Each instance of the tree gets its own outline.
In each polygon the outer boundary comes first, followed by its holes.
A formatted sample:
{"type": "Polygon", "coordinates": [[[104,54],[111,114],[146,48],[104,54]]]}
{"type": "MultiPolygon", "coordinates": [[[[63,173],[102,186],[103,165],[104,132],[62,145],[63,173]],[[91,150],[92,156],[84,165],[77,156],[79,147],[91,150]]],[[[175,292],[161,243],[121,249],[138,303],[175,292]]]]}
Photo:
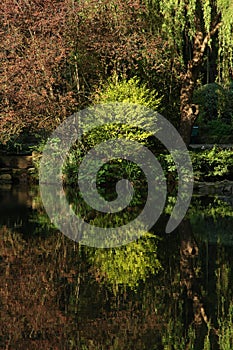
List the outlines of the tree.
{"type": "Polygon", "coordinates": [[[1,142],[6,142],[11,137],[16,137],[22,130],[29,129],[36,131],[45,129],[50,130],[70,114],[76,101],[74,97],[67,70],[69,56],[71,49],[66,33],[70,15],[69,10],[69,1],[55,1],[49,0],[44,1],[6,0],[0,3],[0,59],[1,63],[0,88],[1,111],[0,122],[1,142]]]}
{"type": "Polygon", "coordinates": [[[165,73],[170,71],[160,62],[164,62],[163,57],[164,52],[161,38],[156,37],[148,33],[146,29],[148,25],[143,15],[145,7],[140,0],[105,0],[101,1],[91,0],[72,1],[68,0],[29,0],[5,0],[0,5],[0,59],[1,63],[0,90],[0,97],[1,109],[0,120],[1,142],[7,142],[11,137],[15,137],[25,129],[34,127],[37,132],[39,128],[50,131],[74,111],[83,107],[90,102],[90,96],[99,84],[112,74],[123,75],[128,77],[139,76],[141,80],[148,81],[148,75],[155,77],[152,72],[160,72],[162,79],[154,79],[161,88],[165,73]]]}
{"type": "MultiPolygon", "coordinates": [[[[232,72],[233,40],[233,2],[230,0],[186,0],[179,1],[175,0],[145,0],[148,10],[157,21],[159,16],[161,25],[160,33],[167,42],[172,60],[179,58],[180,66],[180,81],[181,85],[180,92],[180,132],[186,144],[189,145],[192,127],[198,115],[199,110],[197,105],[192,103],[193,93],[202,68],[204,59],[207,54],[207,48],[213,49],[213,38],[217,38],[217,42],[218,56],[218,68],[219,80],[225,82],[232,72]]],[[[158,31],[157,25],[155,30],[158,31]]]]}
{"type": "MultiPolygon", "coordinates": [[[[90,102],[90,96],[99,84],[113,73],[129,78],[136,76],[164,95],[164,105],[176,115],[177,91],[180,90],[180,130],[185,142],[189,144],[192,127],[198,115],[198,107],[192,100],[194,90],[205,58],[218,50],[218,66],[219,78],[224,82],[232,71],[232,45],[233,3],[229,0],[110,0],[97,1],[43,0],[5,0],[0,5],[0,58],[1,62],[0,91],[1,107],[0,121],[1,139],[6,141],[3,136],[9,137],[31,124],[52,129],[77,108],[81,108],[90,102]]],[[[166,117],[172,112],[162,111],[166,117]]],[[[171,120],[176,123],[176,117],[171,120]]]]}

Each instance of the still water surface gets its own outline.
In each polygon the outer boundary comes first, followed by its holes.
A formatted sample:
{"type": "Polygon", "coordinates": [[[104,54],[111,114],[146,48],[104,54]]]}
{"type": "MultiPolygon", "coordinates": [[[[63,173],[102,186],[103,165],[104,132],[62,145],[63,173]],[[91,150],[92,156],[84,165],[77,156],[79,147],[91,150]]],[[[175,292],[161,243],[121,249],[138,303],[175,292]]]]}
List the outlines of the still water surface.
{"type": "Polygon", "coordinates": [[[167,205],[164,215],[152,231],[137,241],[116,249],[100,249],[81,246],[66,237],[53,227],[43,209],[37,188],[2,186],[0,192],[0,349],[36,349],[127,350],[218,349],[233,350],[233,214],[232,197],[199,196],[194,195],[190,208],[185,218],[176,231],[168,235],[164,233],[172,199],[167,205]]]}

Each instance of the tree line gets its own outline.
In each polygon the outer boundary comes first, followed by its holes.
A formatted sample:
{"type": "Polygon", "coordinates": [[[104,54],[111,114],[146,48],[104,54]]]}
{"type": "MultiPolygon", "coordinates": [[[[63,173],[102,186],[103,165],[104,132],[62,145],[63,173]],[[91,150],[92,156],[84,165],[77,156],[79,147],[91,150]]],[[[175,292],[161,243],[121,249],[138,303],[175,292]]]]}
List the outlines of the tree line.
{"type": "Polygon", "coordinates": [[[156,90],[162,99],[161,113],[171,121],[179,130],[186,144],[190,143],[191,130],[199,114],[199,105],[193,101],[193,95],[197,86],[215,82],[226,85],[232,77],[232,47],[233,3],[228,0],[106,0],[99,1],[91,0],[3,0],[0,5],[0,55],[1,64],[0,87],[0,99],[1,107],[0,120],[1,142],[5,143],[25,131],[36,134],[52,130],[75,111],[91,104],[96,93],[100,90],[103,83],[113,76],[126,79],[137,77],[142,84],[146,83],[149,89],[156,90]]]}

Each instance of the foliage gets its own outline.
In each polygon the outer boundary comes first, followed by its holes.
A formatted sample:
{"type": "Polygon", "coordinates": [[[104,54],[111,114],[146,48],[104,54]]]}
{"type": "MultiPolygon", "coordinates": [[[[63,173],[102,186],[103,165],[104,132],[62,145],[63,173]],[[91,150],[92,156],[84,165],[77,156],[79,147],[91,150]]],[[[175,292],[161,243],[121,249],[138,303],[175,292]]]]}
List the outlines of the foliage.
{"type": "Polygon", "coordinates": [[[166,37],[172,54],[176,57],[180,57],[180,62],[183,66],[187,66],[187,62],[192,59],[193,49],[195,50],[194,43],[195,39],[200,34],[200,39],[203,43],[205,45],[211,46],[212,37],[218,29],[219,53],[219,67],[222,75],[226,78],[227,69],[232,65],[232,27],[233,23],[232,14],[233,9],[231,1],[225,0],[216,0],[213,2],[206,0],[200,2],[196,0],[182,1],[179,2],[172,0],[167,1],[163,0],[155,1],[146,1],[146,6],[157,9],[157,14],[162,16],[162,35],[166,37]],[[206,41],[203,41],[204,37],[206,41]]]}
{"type": "MultiPolygon", "coordinates": [[[[41,230],[33,235],[29,231],[26,238],[21,232],[22,227],[15,227],[13,231],[4,226],[0,228],[1,236],[0,247],[1,289],[1,332],[0,345],[3,349],[7,343],[11,348],[56,348],[58,336],[61,348],[100,350],[157,349],[177,350],[202,348],[194,343],[199,340],[196,332],[200,334],[192,319],[187,321],[188,303],[180,288],[180,253],[179,249],[180,235],[178,231],[158,239],[155,235],[146,236],[136,242],[117,249],[95,249],[81,246],[58,232],[46,232],[42,208],[39,208],[41,230]],[[14,323],[10,322],[13,316],[14,323]]],[[[216,219],[224,232],[226,228],[225,221],[219,221],[224,212],[232,217],[232,208],[228,207],[228,214],[222,201],[217,201],[210,205],[206,205],[206,197],[199,203],[195,200],[192,205],[192,214],[199,213],[199,227],[193,224],[195,238],[198,239],[199,259],[201,269],[200,274],[201,278],[196,281],[205,297],[204,306],[211,317],[207,325],[208,329],[205,336],[205,349],[213,348],[213,334],[220,350],[228,350],[232,349],[232,268],[232,248],[227,241],[220,247],[208,240],[209,245],[199,239],[200,227],[204,225],[200,220],[201,215],[206,215],[206,229],[210,223],[209,219],[212,215],[211,206],[215,209],[216,219]],[[209,249],[209,260],[207,260],[207,249],[209,249]]],[[[34,203],[32,215],[39,209],[34,203]]],[[[232,233],[232,220],[229,227],[232,233]]],[[[24,214],[16,209],[18,215],[24,214]]],[[[22,204],[23,197],[19,197],[22,204]]]]}
{"type": "MultiPolygon", "coordinates": [[[[37,181],[39,180],[39,176],[40,162],[44,148],[46,144],[46,140],[42,140],[38,145],[31,146],[33,164],[36,170],[36,173],[34,177],[37,181]]],[[[53,152],[53,156],[60,158],[60,144],[61,140],[59,139],[53,138],[51,142],[53,152]]],[[[50,160],[48,156],[46,159],[48,161],[44,163],[44,165],[47,169],[48,179],[50,175],[54,176],[54,172],[50,165],[51,163],[50,164],[51,158],[50,160]]]]}
{"type": "Polygon", "coordinates": [[[225,314],[224,307],[223,305],[223,314],[222,316],[218,318],[219,328],[219,349],[222,350],[228,350],[232,349],[233,345],[233,304],[231,301],[229,308],[225,314]]]}
{"type": "Polygon", "coordinates": [[[230,84],[226,87],[222,87],[222,86],[216,83],[211,84],[203,85],[195,91],[194,96],[193,102],[199,104],[199,115],[196,123],[199,127],[199,142],[208,143],[232,143],[233,125],[233,117],[232,113],[233,99],[233,95],[232,84],[230,84]]]}
{"type": "MultiPolygon", "coordinates": [[[[218,59],[219,81],[225,82],[229,80],[232,63],[233,43],[232,39],[233,23],[233,8],[232,3],[227,0],[216,0],[213,2],[209,0],[205,0],[201,1],[197,0],[182,1],[170,0],[155,0],[145,3],[149,4],[149,8],[154,7],[162,18],[160,22],[161,24],[160,34],[166,42],[171,61],[171,66],[173,69],[173,62],[179,61],[180,66],[177,71],[180,79],[180,132],[186,144],[189,146],[192,129],[198,114],[198,105],[193,104],[193,93],[199,79],[204,60],[207,52],[207,48],[210,48],[216,37],[219,45],[218,59]]],[[[216,45],[213,50],[216,51],[216,45]]]]}
{"type": "Polygon", "coordinates": [[[93,89],[101,80],[105,80],[114,72],[118,75],[123,74],[127,76],[141,75],[146,82],[149,71],[154,71],[155,77],[158,72],[167,72],[166,68],[161,66],[162,59],[159,54],[163,44],[161,39],[156,38],[147,32],[147,23],[144,18],[145,6],[139,1],[107,0],[99,2],[93,1],[80,1],[58,0],[55,4],[52,0],[40,1],[33,0],[26,4],[24,0],[8,0],[1,3],[0,8],[2,30],[0,34],[2,40],[0,45],[2,74],[0,79],[1,85],[0,93],[2,106],[1,119],[1,141],[5,142],[12,136],[18,135],[25,127],[30,129],[31,133],[38,129],[51,131],[65,118],[79,108],[90,102],[90,93],[93,93],[93,89]]]}
{"type": "MultiPolygon", "coordinates": [[[[207,199],[206,196],[193,196],[192,200],[191,205],[187,214],[190,219],[193,228],[193,232],[196,238],[202,241],[208,242],[211,244],[219,244],[226,245],[232,247],[233,243],[232,227],[233,219],[233,214],[232,207],[231,203],[228,203],[224,197],[215,195],[207,199]]],[[[221,287],[221,293],[223,293],[223,288],[224,284],[222,280],[220,283],[221,287]]]]}
{"type": "Polygon", "coordinates": [[[183,326],[181,322],[174,322],[170,320],[167,327],[166,331],[164,333],[162,341],[163,343],[164,350],[184,350],[182,349],[194,350],[195,336],[195,331],[193,327],[191,325],[189,328],[186,336],[181,336],[183,326]]]}
{"type": "Polygon", "coordinates": [[[26,4],[23,0],[15,1],[7,0],[0,3],[1,22],[0,45],[2,74],[0,80],[1,111],[0,120],[1,141],[5,142],[26,129],[32,133],[45,130],[50,130],[64,119],[72,110],[75,104],[75,99],[67,78],[64,74],[67,67],[68,57],[70,50],[65,34],[68,22],[69,12],[68,1],[57,1],[56,5],[52,0],[40,1],[31,1],[26,4]]]}
{"type": "Polygon", "coordinates": [[[113,249],[101,249],[95,250],[94,254],[90,256],[89,260],[94,265],[98,272],[98,276],[102,283],[110,285],[116,294],[121,287],[135,289],[139,286],[140,282],[145,282],[149,275],[157,273],[162,268],[157,256],[157,244],[158,238],[147,233],[142,238],[135,242],[133,242],[122,247],[113,249]]]}
{"type": "Polygon", "coordinates": [[[222,102],[224,98],[224,88],[220,85],[216,83],[210,83],[212,84],[207,84],[202,86],[195,91],[194,93],[194,97],[193,102],[198,104],[199,106],[199,111],[200,109],[198,120],[200,123],[200,120],[204,122],[205,123],[210,120],[214,120],[216,119],[224,113],[222,102]]]}
{"type": "MultiPolygon", "coordinates": [[[[196,151],[190,151],[194,174],[194,181],[213,181],[226,179],[231,180],[233,177],[233,153],[231,149],[223,149],[215,145],[211,150],[208,149],[196,151]]],[[[96,183],[100,190],[102,185],[102,196],[106,191],[105,184],[108,184],[108,196],[114,193],[116,182],[125,177],[134,185],[135,189],[141,190],[142,182],[145,190],[146,184],[144,176],[140,168],[134,163],[124,160],[114,160],[103,165],[99,171],[96,178],[96,183]]],[[[80,152],[79,148],[75,148],[75,150],[69,154],[68,160],[64,166],[64,181],[66,185],[72,185],[77,184],[78,174],[78,169],[77,165],[81,162],[84,153],[80,152]]],[[[156,156],[162,167],[164,174],[167,178],[168,184],[174,186],[178,179],[176,165],[171,154],[167,153],[161,153],[156,156]]],[[[38,146],[32,148],[39,153],[35,153],[39,156],[34,158],[34,163],[37,170],[39,168],[40,152],[43,150],[44,144],[42,143],[38,146]]],[[[141,202],[139,192],[134,199],[138,204],[141,202]]],[[[58,143],[57,148],[58,156],[59,154],[59,145],[58,143]]]]}
{"type": "MultiPolygon", "coordinates": [[[[157,91],[157,96],[163,96],[164,107],[163,114],[177,126],[179,125],[179,104],[180,90],[189,69],[191,73],[190,97],[200,71],[201,61],[208,45],[215,53],[219,49],[217,65],[224,84],[232,66],[232,3],[226,0],[204,1],[191,0],[187,1],[163,0],[126,0],[82,1],[59,0],[55,3],[51,0],[42,1],[6,0],[1,3],[0,8],[1,21],[0,48],[2,73],[0,80],[1,113],[0,118],[1,143],[13,138],[11,144],[16,141],[17,135],[28,130],[32,133],[45,130],[50,131],[73,112],[89,104],[92,97],[99,95],[98,86],[114,74],[127,80],[136,76],[142,84],[146,82],[148,87],[157,91]],[[193,72],[194,65],[198,72],[193,72]],[[201,59],[196,56],[198,51],[201,59]]],[[[228,119],[231,114],[232,104],[225,99],[223,108],[228,119]]],[[[231,88],[228,93],[232,100],[231,88]]],[[[190,99],[186,101],[186,105],[191,103],[190,99]]],[[[181,110],[185,110],[182,103],[181,110]]],[[[103,94],[99,97],[104,98],[103,94]]]]}
{"type": "MultiPolygon", "coordinates": [[[[140,84],[140,80],[138,78],[134,77],[128,80],[124,78],[120,80],[115,75],[111,78],[100,88],[99,92],[95,94],[93,102],[97,104],[113,103],[117,102],[132,105],[133,104],[150,108],[157,111],[161,105],[161,99],[156,91],[147,88],[146,84],[140,84]]],[[[127,139],[132,139],[146,144],[146,139],[151,136],[150,132],[141,131],[139,126],[135,122],[139,118],[135,119],[133,114],[134,110],[130,108],[129,121],[129,125],[120,125],[120,127],[116,125],[106,125],[98,130],[96,130],[89,136],[87,138],[88,148],[93,146],[93,145],[109,138],[119,137],[119,138],[123,137],[127,139]]],[[[115,122],[119,124],[118,119],[122,120],[122,109],[119,107],[119,115],[115,115],[115,122]]],[[[143,115],[140,121],[142,125],[148,121],[143,115]]],[[[106,116],[98,115],[97,118],[102,118],[106,116]]],[[[135,110],[135,117],[137,117],[137,110],[135,110]]]]}
{"type": "Polygon", "coordinates": [[[24,128],[22,132],[19,134],[15,134],[13,135],[6,141],[4,143],[0,142],[0,150],[8,154],[10,153],[17,154],[29,154],[34,150],[42,151],[42,145],[44,145],[45,141],[49,134],[49,132],[44,129],[42,130],[36,131],[32,134],[30,127],[28,128],[24,128]]]}
{"type": "MultiPolygon", "coordinates": [[[[138,111],[130,107],[134,105],[147,107],[155,110],[159,108],[161,101],[156,92],[147,88],[145,84],[140,84],[139,79],[135,77],[128,80],[125,79],[119,80],[114,75],[108,82],[101,87],[99,91],[94,97],[94,103],[100,104],[120,102],[129,107],[129,111],[128,124],[123,125],[119,120],[121,121],[123,112],[121,106],[119,108],[119,113],[115,115],[115,124],[106,124],[100,127],[94,129],[83,137],[82,141],[76,144],[68,157],[64,170],[66,177],[66,183],[69,184],[76,182],[77,184],[78,173],[78,166],[81,162],[85,153],[99,143],[109,139],[122,138],[139,142],[143,144],[149,145],[150,143],[149,139],[152,134],[148,131],[142,130],[139,125],[135,125],[135,120],[138,120],[138,111]]],[[[107,162],[101,169],[98,176],[99,183],[105,183],[106,178],[108,178],[108,183],[115,178],[119,178],[121,172],[120,167],[123,167],[128,175],[130,175],[132,181],[136,181],[139,180],[138,175],[142,175],[139,169],[135,164],[120,160],[116,161],[107,162]]],[[[140,120],[141,125],[145,122],[149,123],[149,120],[142,116],[140,120]]],[[[100,113],[94,116],[100,120],[106,117],[100,113]]]]}
{"type": "Polygon", "coordinates": [[[224,117],[228,119],[231,119],[231,123],[233,119],[232,107],[233,105],[233,81],[231,81],[223,88],[225,89],[224,108],[224,117]]]}
{"type": "Polygon", "coordinates": [[[113,75],[96,93],[94,97],[94,103],[105,103],[116,102],[138,104],[150,108],[157,110],[161,103],[161,98],[155,90],[151,90],[147,88],[146,84],[140,84],[140,79],[136,77],[131,78],[127,80],[126,78],[119,79],[118,75],[113,75]]]}
{"type": "MultiPolygon", "coordinates": [[[[197,198],[194,197],[192,202],[188,213],[190,217],[193,217],[196,221],[200,220],[200,217],[204,218],[208,217],[212,217],[216,224],[219,219],[228,218],[232,218],[233,216],[233,212],[232,212],[230,204],[226,202],[217,196],[213,196],[210,203],[205,203],[205,205],[202,204],[201,200],[198,200],[198,196],[197,198]],[[199,218],[197,220],[195,219],[198,215],[199,218]]],[[[225,229],[227,229],[226,226],[225,229]]]]}
{"type": "MultiPolygon", "coordinates": [[[[212,149],[208,149],[193,151],[189,151],[193,167],[194,179],[196,181],[211,181],[222,180],[226,179],[231,180],[233,177],[233,151],[230,149],[223,149],[215,145],[212,149]]],[[[171,154],[168,153],[158,154],[158,159],[163,168],[164,173],[169,181],[176,182],[178,178],[176,166],[171,154]]]]}
{"type": "Polygon", "coordinates": [[[191,152],[191,157],[193,165],[194,174],[195,180],[202,181],[208,181],[219,179],[231,179],[233,171],[233,154],[232,150],[224,149],[220,148],[216,146],[209,150],[202,150],[199,152],[191,152]]]}
{"type": "Polygon", "coordinates": [[[222,144],[226,143],[227,144],[231,144],[233,141],[233,124],[231,124],[227,123],[220,119],[216,119],[208,122],[205,125],[204,123],[200,126],[199,131],[200,135],[199,138],[199,142],[217,144],[222,144]]]}

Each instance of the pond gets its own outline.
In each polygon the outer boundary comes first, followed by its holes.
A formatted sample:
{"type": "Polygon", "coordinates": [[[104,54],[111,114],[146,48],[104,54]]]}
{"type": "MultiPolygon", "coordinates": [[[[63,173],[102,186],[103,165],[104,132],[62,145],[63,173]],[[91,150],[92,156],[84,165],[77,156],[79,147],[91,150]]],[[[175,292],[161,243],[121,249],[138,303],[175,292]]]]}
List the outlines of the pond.
{"type": "Polygon", "coordinates": [[[38,187],[0,186],[0,230],[1,234],[0,247],[0,349],[33,349],[126,350],[215,349],[233,349],[233,261],[232,257],[233,237],[233,213],[232,196],[225,197],[193,195],[192,201],[186,217],[175,231],[169,234],[164,232],[169,213],[169,200],[162,216],[151,232],[134,242],[119,248],[111,249],[91,248],[74,242],[62,234],[52,225],[44,210],[40,199],[38,187]]]}

